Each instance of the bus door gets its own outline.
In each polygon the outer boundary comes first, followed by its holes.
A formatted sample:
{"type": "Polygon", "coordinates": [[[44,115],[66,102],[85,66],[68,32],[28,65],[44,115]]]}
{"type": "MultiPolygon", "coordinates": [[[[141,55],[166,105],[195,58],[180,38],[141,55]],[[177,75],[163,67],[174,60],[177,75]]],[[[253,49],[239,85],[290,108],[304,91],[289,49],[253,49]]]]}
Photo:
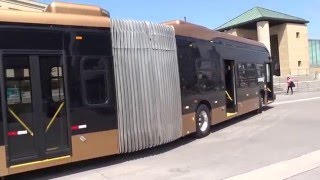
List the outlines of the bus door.
{"type": "Polygon", "coordinates": [[[271,67],[271,63],[266,63],[266,78],[265,80],[266,84],[267,96],[267,100],[269,101],[273,101],[274,99],[274,95],[273,80],[273,75],[271,67]]]}
{"type": "Polygon", "coordinates": [[[235,114],[237,111],[237,105],[236,88],[235,72],[235,68],[234,61],[232,60],[224,60],[224,65],[225,81],[225,85],[226,103],[226,110],[227,116],[231,116],[235,114]]]}
{"type": "Polygon", "coordinates": [[[1,81],[1,88],[3,103],[3,118],[6,122],[5,130],[7,135],[6,138],[8,162],[9,166],[69,155],[71,151],[69,147],[70,143],[69,124],[67,120],[66,101],[65,96],[62,54],[45,54],[41,55],[14,53],[2,53],[2,65],[1,69],[3,74],[1,81]]]}

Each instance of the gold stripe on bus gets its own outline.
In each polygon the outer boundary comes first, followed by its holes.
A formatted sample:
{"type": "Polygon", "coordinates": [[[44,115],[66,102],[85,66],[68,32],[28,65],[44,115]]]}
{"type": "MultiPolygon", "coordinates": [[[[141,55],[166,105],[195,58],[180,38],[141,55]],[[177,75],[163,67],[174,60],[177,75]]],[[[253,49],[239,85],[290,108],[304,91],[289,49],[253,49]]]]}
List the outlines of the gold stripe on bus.
{"type": "Polygon", "coordinates": [[[68,155],[66,156],[65,156],[54,158],[44,160],[40,161],[36,161],[22,164],[14,165],[15,166],[10,166],[10,168],[16,168],[26,166],[38,164],[43,163],[54,161],[60,160],[63,159],[69,158],[72,156],[68,155]]]}
{"type": "Polygon", "coordinates": [[[35,135],[33,133],[23,121],[23,120],[20,119],[14,112],[14,111],[9,108],[8,108],[10,113],[14,116],[17,121],[29,132],[31,136],[35,135]]]}
{"type": "Polygon", "coordinates": [[[62,102],[61,104],[52,118],[47,126],[46,131],[47,132],[51,126],[52,124],[55,120],[57,116],[61,110],[64,105],[65,102],[62,102]]]}
{"type": "Polygon", "coordinates": [[[229,117],[233,116],[237,114],[237,112],[233,113],[227,113],[227,117],[229,117]]]}

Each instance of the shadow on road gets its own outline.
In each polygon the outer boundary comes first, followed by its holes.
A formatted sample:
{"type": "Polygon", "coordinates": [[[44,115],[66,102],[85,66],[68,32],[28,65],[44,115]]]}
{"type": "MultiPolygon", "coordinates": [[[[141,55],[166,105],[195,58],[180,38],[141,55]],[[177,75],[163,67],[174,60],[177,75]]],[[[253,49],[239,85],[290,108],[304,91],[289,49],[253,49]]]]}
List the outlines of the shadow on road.
{"type": "MultiPolygon", "coordinates": [[[[211,133],[217,132],[223,129],[236,124],[248,119],[249,118],[253,116],[257,115],[256,111],[253,111],[248,113],[232,119],[218,124],[213,126],[211,129],[211,133]]],[[[262,113],[269,110],[270,109],[275,108],[271,106],[265,106],[263,107],[262,108],[262,113]]]]}
{"type": "Polygon", "coordinates": [[[136,152],[125,154],[116,155],[105,157],[89,160],[63,165],[48,168],[19,174],[6,177],[5,180],[12,180],[21,179],[25,180],[30,179],[38,179],[36,180],[56,178],[82,172],[113,165],[148,157],[158,155],[174,149],[185,145],[195,140],[192,136],[188,136],[179,139],[173,142],[156,147],[136,152]]]}
{"type": "MultiPolygon", "coordinates": [[[[57,178],[73,174],[82,172],[113,165],[120,164],[126,162],[157,155],[170,151],[174,149],[185,145],[192,142],[192,141],[197,140],[192,136],[188,136],[179,139],[173,142],[156,147],[132,153],[116,155],[94,159],[53,167],[33,171],[19,174],[6,177],[5,179],[8,180],[24,179],[22,180],[35,179],[39,180],[46,179],[57,178]]],[[[247,119],[255,115],[255,112],[250,112],[252,113],[245,114],[241,116],[225,122],[216,125],[211,128],[211,133],[217,132],[223,129],[238,123],[247,119]]],[[[263,111],[266,111],[274,107],[265,106],[267,107],[263,107],[263,111]]]]}

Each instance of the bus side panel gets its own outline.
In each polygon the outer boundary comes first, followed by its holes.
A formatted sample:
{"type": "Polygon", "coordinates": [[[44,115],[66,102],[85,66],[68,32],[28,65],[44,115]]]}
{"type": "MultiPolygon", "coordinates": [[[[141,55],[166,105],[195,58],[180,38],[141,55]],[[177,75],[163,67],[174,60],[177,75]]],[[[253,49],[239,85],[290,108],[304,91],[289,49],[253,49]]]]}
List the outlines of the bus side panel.
{"type": "Polygon", "coordinates": [[[89,159],[94,158],[110,155],[117,154],[119,153],[118,142],[118,131],[116,130],[106,130],[108,131],[103,131],[92,133],[83,134],[77,135],[72,136],[72,144],[73,148],[72,161],[73,162],[89,159]]]}
{"type": "Polygon", "coordinates": [[[225,119],[224,102],[224,86],[221,68],[220,55],[217,51],[213,43],[207,41],[199,40],[192,38],[177,36],[177,43],[178,57],[180,81],[180,86],[182,97],[181,96],[183,119],[183,135],[186,135],[196,131],[195,117],[195,113],[199,104],[203,104],[207,105],[211,112],[211,124],[215,124],[224,120],[225,119]]]}
{"type": "Polygon", "coordinates": [[[114,79],[113,64],[110,29],[100,30],[92,30],[75,29],[64,33],[64,44],[66,51],[66,60],[68,80],[68,87],[70,98],[70,112],[72,135],[72,161],[77,161],[99,157],[119,153],[117,123],[117,116],[115,90],[114,79]]]}
{"type": "Polygon", "coordinates": [[[196,60],[194,57],[192,49],[190,45],[196,41],[194,39],[178,36],[176,36],[177,47],[178,65],[179,69],[180,87],[181,93],[182,115],[182,130],[183,136],[192,133],[196,131],[195,116],[195,111],[197,103],[194,103],[194,100],[198,99],[198,91],[199,93],[197,78],[196,65],[196,60]]]}
{"type": "MultiPolygon", "coordinates": [[[[6,159],[7,161],[6,151],[6,147],[4,141],[4,124],[2,112],[2,104],[0,107],[0,177],[8,174],[7,164],[6,159]]],[[[0,103],[2,99],[0,95],[0,103]]],[[[0,58],[1,60],[1,56],[0,58]]]]}
{"type": "Polygon", "coordinates": [[[245,48],[237,48],[240,46],[237,42],[233,42],[226,40],[221,40],[217,48],[220,54],[222,60],[226,59],[235,60],[236,80],[237,97],[238,105],[238,111],[237,116],[254,110],[259,108],[259,95],[261,91],[264,91],[264,81],[262,84],[258,82],[257,64],[263,66],[266,61],[268,60],[268,56],[267,52],[262,51],[263,49],[249,46],[245,48]]]}
{"type": "Polygon", "coordinates": [[[8,175],[8,171],[6,159],[7,159],[6,156],[6,151],[5,146],[0,146],[0,158],[1,156],[0,161],[0,177],[3,176],[4,176],[8,175]]]}

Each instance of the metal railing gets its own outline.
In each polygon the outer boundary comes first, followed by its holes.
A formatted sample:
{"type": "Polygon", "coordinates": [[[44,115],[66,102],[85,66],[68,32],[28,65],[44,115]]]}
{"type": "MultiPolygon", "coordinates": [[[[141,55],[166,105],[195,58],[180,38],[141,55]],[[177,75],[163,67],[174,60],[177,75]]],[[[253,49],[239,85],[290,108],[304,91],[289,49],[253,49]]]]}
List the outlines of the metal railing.
{"type": "MultiPolygon", "coordinates": [[[[320,91],[320,80],[306,80],[304,81],[294,80],[295,85],[297,85],[292,89],[296,92],[307,92],[316,91],[320,91]]],[[[285,93],[287,90],[287,83],[281,79],[280,78],[275,80],[274,81],[274,89],[275,93],[285,93]]]]}

